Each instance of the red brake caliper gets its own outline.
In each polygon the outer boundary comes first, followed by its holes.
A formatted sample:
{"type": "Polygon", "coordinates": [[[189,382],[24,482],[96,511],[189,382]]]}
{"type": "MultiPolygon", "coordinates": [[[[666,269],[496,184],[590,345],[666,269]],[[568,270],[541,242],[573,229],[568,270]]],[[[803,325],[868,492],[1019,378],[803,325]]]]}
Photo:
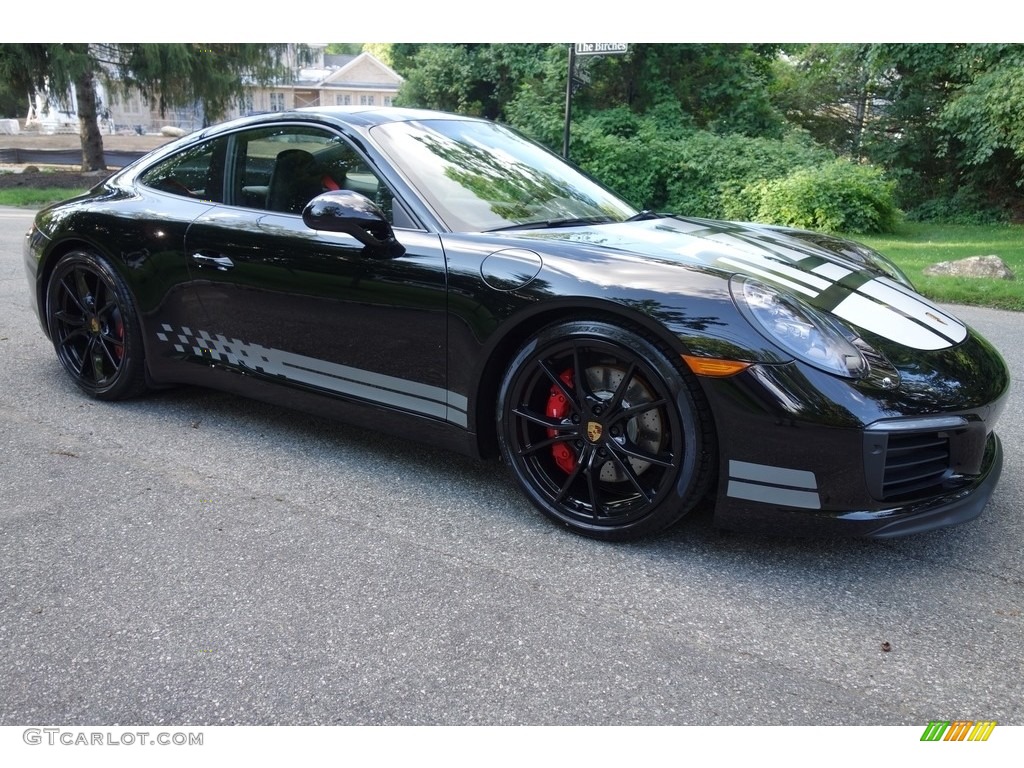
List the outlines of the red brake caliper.
{"type": "MultiPolygon", "coordinates": [[[[570,413],[571,405],[560,388],[556,385],[552,385],[546,408],[546,414],[549,418],[562,420],[570,413]]],[[[571,474],[576,468],[577,462],[575,454],[566,442],[560,442],[552,445],[552,452],[556,465],[567,474],[571,474]]],[[[573,389],[573,369],[565,369],[559,377],[569,389],[573,389]]],[[[559,435],[557,430],[549,428],[546,433],[550,439],[559,435]]]]}

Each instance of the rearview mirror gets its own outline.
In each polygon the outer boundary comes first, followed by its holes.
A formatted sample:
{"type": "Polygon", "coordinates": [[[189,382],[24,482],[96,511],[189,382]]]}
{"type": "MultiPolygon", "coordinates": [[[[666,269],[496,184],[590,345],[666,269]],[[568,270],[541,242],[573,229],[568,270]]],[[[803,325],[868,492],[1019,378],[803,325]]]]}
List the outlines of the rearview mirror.
{"type": "Polygon", "coordinates": [[[373,250],[391,252],[398,245],[391,227],[381,209],[365,196],[350,190],[332,190],[314,197],[305,207],[302,214],[303,223],[313,229],[349,234],[373,250]]]}

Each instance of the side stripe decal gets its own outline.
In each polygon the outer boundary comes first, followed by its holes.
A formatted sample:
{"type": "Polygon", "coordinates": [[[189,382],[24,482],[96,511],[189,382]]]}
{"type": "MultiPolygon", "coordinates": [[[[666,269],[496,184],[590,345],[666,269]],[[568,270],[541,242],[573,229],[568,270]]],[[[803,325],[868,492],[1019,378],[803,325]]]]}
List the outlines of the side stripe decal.
{"type": "Polygon", "coordinates": [[[770,504],[808,509],[821,509],[821,504],[814,472],[772,466],[734,460],[729,460],[729,478],[726,496],[770,504]]]}
{"type": "Polygon", "coordinates": [[[442,419],[461,427],[468,426],[468,401],[466,397],[442,388],[347,366],[238,340],[230,340],[222,335],[211,336],[207,331],[194,331],[183,327],[178,331],[164,323],[156,334],[159,341],[172,345],[175,351],[269,376],[276,376],[291,381],[384,405],[442,419]]]}

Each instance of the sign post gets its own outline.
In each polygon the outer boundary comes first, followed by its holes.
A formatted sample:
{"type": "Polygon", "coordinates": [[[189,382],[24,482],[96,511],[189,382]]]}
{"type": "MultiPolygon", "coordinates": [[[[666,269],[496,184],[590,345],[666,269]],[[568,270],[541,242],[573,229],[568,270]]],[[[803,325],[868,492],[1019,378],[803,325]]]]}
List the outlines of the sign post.
{"type": "Polygon", "coordinates": [[[565,107],[565,119],[563,135],[563,158],[569,159],[571,111],[572,107],[572,97],[575,91],[588,81],[576,78],[576,56],[624,55],[628,52],[628,43],[576,43],[569,48],[568,72],[565,107]]]}

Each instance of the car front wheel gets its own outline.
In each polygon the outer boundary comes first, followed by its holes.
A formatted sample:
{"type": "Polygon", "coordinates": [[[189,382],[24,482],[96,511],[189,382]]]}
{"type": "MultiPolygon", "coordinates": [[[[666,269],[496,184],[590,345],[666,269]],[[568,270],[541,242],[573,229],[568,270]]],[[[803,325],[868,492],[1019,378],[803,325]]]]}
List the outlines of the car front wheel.
{"type": "Polygon", "coordinates": [[[656,532],[674,524],[700,500],[707,489],[713,465],[713,439],[707,406],[691,374],[656,344],[641,334],[606,322],[566,322],[546,328],[522,347],[507,370],[498,399],[498,429],[502,454],[532,502],[548,516],[581,534],[608,540],[624,540],[656,532]]]}
{"type": "Polygon", "coordinates": [[[49,330],[59,361],[80,388],[93,397],[105,400],[117,400],[137,395],[145,389],[142,344],[136,311],[127,287],[121,277],[100,257],[88,251],[74,251],[61,257],[49,280],[46,301],[46,313],[49,330]]]}

